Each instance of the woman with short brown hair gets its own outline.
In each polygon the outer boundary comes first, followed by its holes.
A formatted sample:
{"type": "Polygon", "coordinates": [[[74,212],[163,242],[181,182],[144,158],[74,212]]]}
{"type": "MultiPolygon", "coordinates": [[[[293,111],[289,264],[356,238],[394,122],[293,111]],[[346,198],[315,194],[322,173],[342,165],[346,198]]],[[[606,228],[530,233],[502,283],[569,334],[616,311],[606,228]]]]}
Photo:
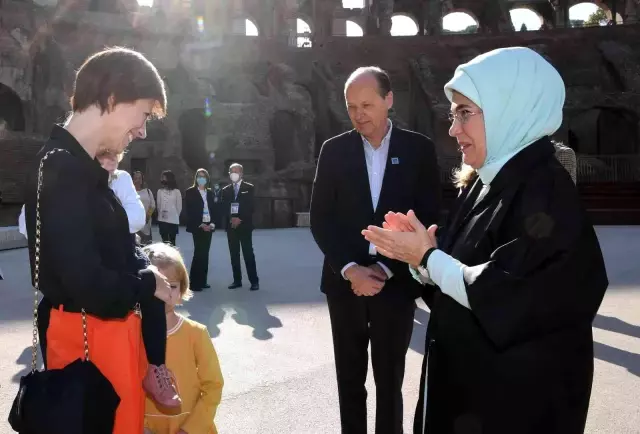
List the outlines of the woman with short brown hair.
{"type": "MultiPolygon", "coordinates": [[[[166,111],[166,97],[163,82],[154,66],[141,53],[121,48],[111,48],[90,56],[77,72],[71,104],[73,112],[63,126],[54,126],[51,135],[38,155],[38,163],[42,160],[42,183],[38,208],[40,221],[36,221],[38,186],[37,170],[32,171],[26,187],[26,218],[32,274],[39,273],[39,289],[45,295],[38,308],[40,339],[48,369],[60,369],[84,355],[82,324],[86,311],[87,339],[91,360],[109,380],[120,398],[113,434],[139,433],[143,431],[144,403],[143,380],[147,366],[142,339],[140,318],[134,311],[138,303],[162,303],[172,298],[170,285],[134,244],[125,211],[108,184],[109,176],[95,158],[99,148],[107,148],[119,155],[134,139],[146,137],[146,121],[154,116],[163,116],[166,111]]],[[[158,376],[158,388],[171,388],[166,377],[158,376]]]]}

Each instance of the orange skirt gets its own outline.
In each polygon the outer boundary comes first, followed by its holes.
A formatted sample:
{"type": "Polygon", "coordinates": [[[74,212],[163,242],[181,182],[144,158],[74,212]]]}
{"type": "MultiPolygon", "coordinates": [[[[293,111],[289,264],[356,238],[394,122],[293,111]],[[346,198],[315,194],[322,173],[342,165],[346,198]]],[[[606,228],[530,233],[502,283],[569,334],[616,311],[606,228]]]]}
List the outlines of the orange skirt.
{"type": "MultiPolygon", "coordinates": [[[[116,412],[116,417],[113,434],[127,434],[142,433],[144,428],[145,394],[142,387],[142,383],[148,364],[142,338],[140,317],[131,312],[125,319],[104,320],[87,314],[87,328],[90,359],[110,381],[121,400],[116,412]]],[[[65,312],[61,309],[52,309],[47,335],[47,364],[49,369],[60,369],[79,358],[84,358],[84,345],[81,314],[65,312]]]]}

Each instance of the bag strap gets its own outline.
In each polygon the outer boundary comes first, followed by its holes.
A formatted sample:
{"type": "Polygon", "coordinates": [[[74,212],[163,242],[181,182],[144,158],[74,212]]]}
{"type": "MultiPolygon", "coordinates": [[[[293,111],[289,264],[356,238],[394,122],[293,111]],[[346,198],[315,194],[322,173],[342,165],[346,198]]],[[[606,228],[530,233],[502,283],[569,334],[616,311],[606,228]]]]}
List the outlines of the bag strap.
{"type": "MultiPolygon", "coordinates": [[[[32,344],[32,361],[31,372],[34,373],[37,369],[38,326],[38,302],[40,261],[41,243],[41,216],[40,211],[41,195],[43,183],[43,172],[44,162],[52,155],[59,152],[69,152],[65,150],[56,148],[46,153],[40,162],[38,172],[36,207],[35,253],[34,268],[34,296],[33,319],[32,344]]],[[[89,351],[86,313],[83,307],[81,311],[83,327],[84,351],[85,361],[89,361],[89,351]]]]}

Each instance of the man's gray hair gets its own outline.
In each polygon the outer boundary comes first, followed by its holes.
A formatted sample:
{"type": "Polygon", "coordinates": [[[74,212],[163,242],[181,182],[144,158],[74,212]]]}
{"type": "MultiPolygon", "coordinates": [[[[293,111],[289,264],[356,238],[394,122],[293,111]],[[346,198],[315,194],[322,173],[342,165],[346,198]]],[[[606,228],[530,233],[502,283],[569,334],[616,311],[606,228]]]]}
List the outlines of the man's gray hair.
{"type": "Polygon", "coordinates": [[[239,168],[243,173],[244,170],[242,165],[238,163],[234,163],[230,165],[229,170],[230,171],[235,168],[239,168]]]}
{"type": "Polygon", "coordinates": [[[355,80],[363,75],[372,75],[376,79],[378,86],[378,90],[381,97],[385,98],[390,91],[391,93],[391,81],[387,72],[381,68],[376,66],[368,66],[364,67],[361,67],[355,70],[349,77],[345,83],[344,91],[346,95],[347,89],[355,80]]]}

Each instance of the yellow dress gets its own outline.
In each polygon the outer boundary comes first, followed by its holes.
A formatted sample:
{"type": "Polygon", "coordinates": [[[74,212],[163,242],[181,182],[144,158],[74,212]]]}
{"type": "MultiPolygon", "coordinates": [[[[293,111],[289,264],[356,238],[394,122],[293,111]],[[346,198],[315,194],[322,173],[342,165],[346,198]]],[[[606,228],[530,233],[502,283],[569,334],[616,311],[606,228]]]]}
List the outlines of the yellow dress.
{"type": "Polygon", "coordinates": [[[175,434],[181,429],[190,434],[217,434],[214,419],[217,408],[221,400],[222,390],[224,384],[218,358],[206,326],[183,317],[179,315],[179,321],[167,334],[166,362],[167,366],[174,374],[178,390],[182,400],[181,408],[174,410],[159,409],[151,399],[146,398],[145,427],[155,434],[175,434]]]}

